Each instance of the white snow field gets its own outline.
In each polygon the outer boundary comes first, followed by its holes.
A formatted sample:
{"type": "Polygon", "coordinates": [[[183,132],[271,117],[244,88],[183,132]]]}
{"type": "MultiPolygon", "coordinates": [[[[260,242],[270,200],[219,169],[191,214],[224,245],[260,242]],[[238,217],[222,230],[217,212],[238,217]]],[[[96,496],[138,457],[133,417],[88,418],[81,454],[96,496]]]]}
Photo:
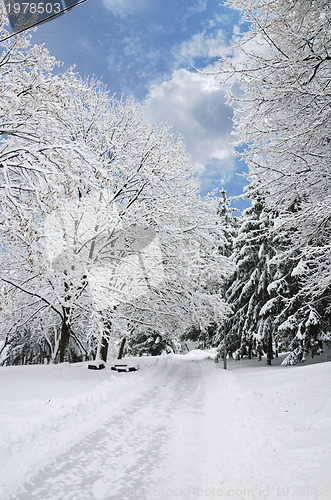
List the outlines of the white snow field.
{"type": "Polygon", "coordinates": [[[101,371],[86,370],[86,364],[46,366],[0,367],[0,499],[118,500],[171,498],[176,499],[230,498],[237,499],[330,499],[331,433],[331,362],[291,367],[265,366],[265,361],[230,361],[227,372],[214,362],[210,353],[195,350],[187,355],[172,355],[153,358],[136,358],[129,360],[140,367],[139,372],[117,373],[107,368],[101,371]]]}

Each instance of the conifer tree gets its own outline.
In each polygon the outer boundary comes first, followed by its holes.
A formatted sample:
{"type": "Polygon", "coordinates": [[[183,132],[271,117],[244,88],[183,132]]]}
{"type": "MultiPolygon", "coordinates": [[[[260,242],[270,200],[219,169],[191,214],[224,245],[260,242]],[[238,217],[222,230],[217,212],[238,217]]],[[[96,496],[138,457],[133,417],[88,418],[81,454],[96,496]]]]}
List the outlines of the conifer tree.
{"type": "Polygon", "coordinates": [[[251,206],[243,212],[237,237],[234,242],[233,259],[236,265],[236,269],[232,277],[228,292],[228,303],[234,313],[229,322],[229,337],[232,343],[231,349],[238,358],[246,355],[250,358],[254,355],[261,356],[263,352],[267,353],[267,360],[270,365],[273,357],[273,340],[274,332],[272,315],[276,306],[275,301],[268,295],[268,289],[273,271],[270,262],[275,253],[270,236],[269,230],[272,224],[272,212],[267,207],[265,199],[262,195],[257,194],[251,206]]]}
{"type": "MultiPolygon", "coordinates": [[[[225,189],[223,188],[220,193],[220,200],[218,212],[223,229],[222,238],[219,248],[220,253],[230,259],[232,256],[234,248],[234,242],[238,234],[239,223],[240,219],[237,215],[241,212],[232,206],[232,198],[229,198],[225,189]]],[[[221,357],[225,357],[229,351],[231,353],[233,347],[234,341],[228,331],[228,322],[226,318],[225,320],[214,327],[214,343],[217,347],[217,361],[221,357]]],[[[224,281],[223,288],[223,295],[225,300],[227,300],[228,288],[234,271],[233,267],[232,275],[228,279],[224,281]]]]}
{"type": "MultiPolygon", "coordinates": [[[[276,340],[281,350],[290,352],[283,362],[284,365],[293,364],[304,361],[309,353],[313,356],[322,352],[324,348],[323,342],[330,340],[330,296],[327,291],[316,295],[313,290],[309,290],[306,285],[307,279],[313,270],[309,265],[309,259],[305,259],[302,252],[293,246],[293,240],[296,234],[296,229],[288,229],[282,222],[283,216],[275,219],[273,228],[271,232],[276,250],[276,254],[272,262],[275,269],[273,279],[268,288],[268,293],[278,298],[278,312],[274,318],[276,340]]],[[[296,212],[300,210],[300,201],[296,200],[290,210],[296,212]]]]}

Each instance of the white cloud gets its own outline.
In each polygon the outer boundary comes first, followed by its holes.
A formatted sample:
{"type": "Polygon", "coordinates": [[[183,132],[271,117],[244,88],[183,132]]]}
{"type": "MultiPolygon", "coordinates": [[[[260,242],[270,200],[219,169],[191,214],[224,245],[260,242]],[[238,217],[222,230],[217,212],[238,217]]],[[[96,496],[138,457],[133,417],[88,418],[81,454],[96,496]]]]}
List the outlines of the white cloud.
{"type": "Polygon", "coordinates": [[[199,13],[203,12],[203,11],[207,10],[207,0],[198,0],[196,3],[189,7],[187,11],[188,15],[199,13]]]}
{"type": "Polygon", "coordinates": [[[150,118],[153,122],[159,123],[165,121],[177,132],[181,134],[191,158],[194,170],[199,175],[202,182],[217,178],[222,183],[226,182],[232,177],[235,166],[234,156],[230,143],[230,134],[232,127],[232,110],[225,104],[224,89],[211,77],[195,72],[190,72],[184,69],[180,69],[173,72],[171,79],[153,87],[144,103],[150,118]]]}
{"type": "Polygon", "coordinates": [[[208,35],[206,31],[201,32],[194,35],[188,40],[180,44],[180,46],[175,48],[174,53],[177,66],[184,64],[191,63],[193,64],[195,59],[200,58],[210,58],[208,59],[220,58],[226,47],[226,39],[223,30],[219,30],[215,33],[208,35]]]}

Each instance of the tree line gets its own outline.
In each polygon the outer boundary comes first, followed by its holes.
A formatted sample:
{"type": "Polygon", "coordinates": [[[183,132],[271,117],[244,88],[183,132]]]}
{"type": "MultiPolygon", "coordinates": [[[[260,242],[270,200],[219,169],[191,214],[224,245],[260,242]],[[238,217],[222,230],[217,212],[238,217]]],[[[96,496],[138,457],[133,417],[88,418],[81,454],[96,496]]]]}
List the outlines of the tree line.
{"type": "MultiPolygon", "coordinates": [[[[182,144],[167,128],[149,125],[142,109],[131,100],[117,99],[96,79],[83,80],[71,70],[60,73],[56,62],[43,47],[29,47],[29,38],[24,35],[4,43],[0,62],[1,148],[0,154],[1,238],[1,360],[7,363],[16,363],[106,358],[109,342],[126,339],[129,352],[136,354],[178,350],[180,340],[191,338],[200,341],[200,345],[217,347],[221,357],[224,345],[235,358],[266,355],[268,365],[279,351],[288,351],[284,364],[303,362],[308,353],[319,354],[331,339],[331,261],[330,72],[331,48],[330,33],[331,5],[325,0],[258,0],[229,0],[228,7],[239,10],[249,29],[234,36],[233,44],[213,75],[229,88],[227,100],[234,110],[235,151],[248,166],[246,196],[252,204],[238,217],[224,191],[201,198],[182,144]]],[[[2,7],[1,30],[4,39],[6,18],[2,7]]]]}
{"type": "MultiPolygon", "coordinates": [[[[1,212],[0,226],[2,247],[0,254],[1,312],[1,355],[3,363],[38,363],[47,361],[60,362],[94,358],[106,360],[109,341],[127,339],[133,344],[152,343],[155,349],[174,349],[180,332],[192,324],[204,326],[223,317],[227,309],[218,287],[232,265],[216,251],[222,232],[216,213],[217,199],[212,197],[201,198],[180,138],[175,138],[165,126],[154,126],[147,121],[143,109],[131,99],[117,99],[96,79],[83,79],[71,70],[60,72],[58,64],[42,46],[30,46],[29,36],[21,35],[4,43],[0,61],[0,106],[3,111],[1,119],[0,182],[1,212]],[[213,288],[204,286],[214,281],[213,288]]],[[[1,38],[6,38],[6,16],[1,6],[1,38]]]]}
{"type": "Polygon", "coordinates": [[[235,229],[231,250],[236,269],[229,282],[227,293],[233,314],[229,320],[229,342],[238,355],[267,353],[268,363],[279,349],[291,351],[284,364],[302,362],[309,352],[316,354],[322,351],[324,342],[331,341],[331,242],[331,150],[330,146],[331,126],[330,116],[331,106],[331,4],[325,0],[288,0],[231,0],[226,3],[241,12],[244,21],[249,22],[249,31],[236,37],[232,52],[221,60],[216,76],[220,81],[229,83],[228,102],[234,107],[234,123],[237,153],[249,168],[246,196],[252,200],[252,207],[246,210],[235,229]]]}

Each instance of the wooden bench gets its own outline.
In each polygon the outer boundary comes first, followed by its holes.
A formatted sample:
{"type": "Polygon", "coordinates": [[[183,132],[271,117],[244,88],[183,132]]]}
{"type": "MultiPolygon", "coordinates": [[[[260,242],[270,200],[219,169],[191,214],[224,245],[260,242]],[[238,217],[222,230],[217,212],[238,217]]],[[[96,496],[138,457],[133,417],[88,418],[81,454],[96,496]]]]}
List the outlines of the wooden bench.
{"type": "Polygon", "coordinates": [[[112,369],[110,370],[114,370],[118,372],[130,372],[137,371],[138,369],[138,368],[133,366],[129,366],[126,364],[116,364],[110,368],[112,369]]]}
{"type": "Polygon", "coordinates": [[[88,364],[88,369],[96,370],[100,370],[105,368],[105,364],[103,363],[95,364],[97,363],[90,363],[92,364],[88,364]]]}

